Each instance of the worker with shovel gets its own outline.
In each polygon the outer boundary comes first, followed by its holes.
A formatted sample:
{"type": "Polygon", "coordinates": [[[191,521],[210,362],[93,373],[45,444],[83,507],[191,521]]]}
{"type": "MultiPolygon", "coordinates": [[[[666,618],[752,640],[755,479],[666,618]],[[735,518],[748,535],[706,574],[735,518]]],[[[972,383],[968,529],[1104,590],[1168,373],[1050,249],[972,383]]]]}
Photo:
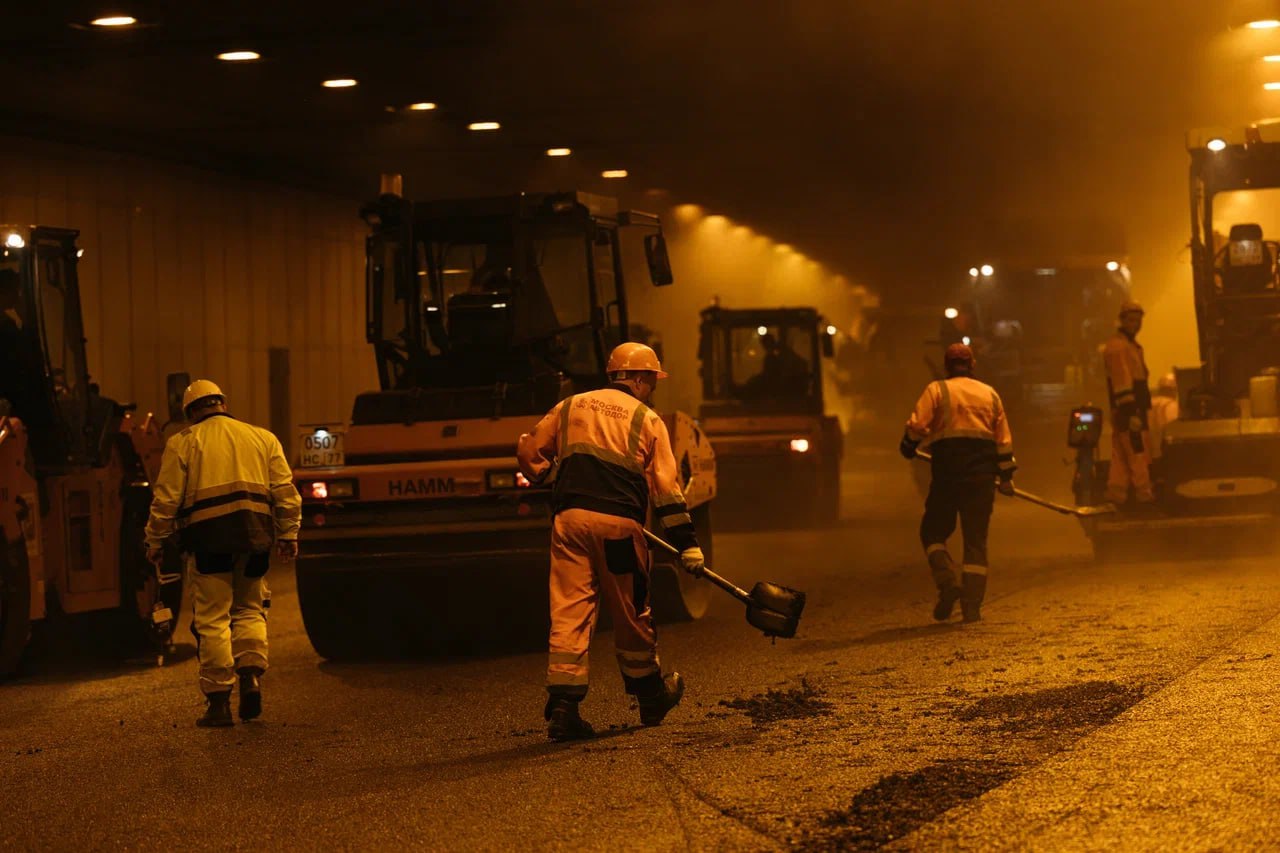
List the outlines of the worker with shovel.
{"type": "Polygon", "coordinates": [[[601,596],[612,617],[617,655],[626,691],[637,698],[642,725],[657,725],[680,700],[685,686],[678,672],[662,677],[653,618],[649,604],[650,559],[644,528],[651,500],[667,541],[675,544],[683,569],[697,575],[706,568],[684,497],[668,431],[661,417],[646,405],[664,374],[655,351],[640,343],[623,343],[612,352],[607,365],[610,386],[564,399],[518,442],[518,463],[524,476],[538,484],[555,472],[550,587],[551,626],[546,686],[549,696],[544,712],[551,740],[562,741],[591,737],[594,729],[579,715],[579,704],[588,690],[588,652],[601,596]]]}
{"type": "Polygon", "coordinates": [[[1014,495],[1013,475],[1016,469],[1011,434],[1002,402],[996,391],[973,377],[975,362],[972,351],[966,344],[951,344],[943,357],[947,378],[927,385],[906,425],[899,451],[908,459],[914,458],[921,443],[928,440],[931,453],[931,484],[921,525],[921,539],[939,596],[932,615],[940,622],[950,618],[956,602],[960,600],[964,622],[978,622],[988,573],[987,536],[998,478],[1001,494],[1014,495]],[[963,562],[959,575],[945,543],[956,527],[958,514],[963,537],[963,562]]]}

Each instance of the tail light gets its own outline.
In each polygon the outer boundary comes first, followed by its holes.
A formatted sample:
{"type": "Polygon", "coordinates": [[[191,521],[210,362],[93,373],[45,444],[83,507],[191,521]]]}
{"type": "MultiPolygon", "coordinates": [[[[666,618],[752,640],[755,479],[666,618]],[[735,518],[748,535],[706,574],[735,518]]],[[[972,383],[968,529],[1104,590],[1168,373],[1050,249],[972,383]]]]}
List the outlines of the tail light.
{"type": "Polygon", "coordinates": [[[344,479],[342,480],[311,480],[298,483],[299,491],[303,499],[316,500],[339,500],[357,497],[357,485],[355,480],[344,479]]]}

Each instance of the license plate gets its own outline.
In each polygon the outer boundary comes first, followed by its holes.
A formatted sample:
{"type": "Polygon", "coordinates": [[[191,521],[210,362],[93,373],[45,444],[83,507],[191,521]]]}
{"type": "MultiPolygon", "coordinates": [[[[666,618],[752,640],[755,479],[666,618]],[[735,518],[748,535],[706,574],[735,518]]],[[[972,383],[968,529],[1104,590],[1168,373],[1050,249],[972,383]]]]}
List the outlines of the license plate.
{"type": "Polygon", "coordinates": [[[333,431],[326,428],[316,428],[303,433],[300,438],[300,467],[306,468],[342,466],[344,462],[344,433],[340,431],[333,431]]]}

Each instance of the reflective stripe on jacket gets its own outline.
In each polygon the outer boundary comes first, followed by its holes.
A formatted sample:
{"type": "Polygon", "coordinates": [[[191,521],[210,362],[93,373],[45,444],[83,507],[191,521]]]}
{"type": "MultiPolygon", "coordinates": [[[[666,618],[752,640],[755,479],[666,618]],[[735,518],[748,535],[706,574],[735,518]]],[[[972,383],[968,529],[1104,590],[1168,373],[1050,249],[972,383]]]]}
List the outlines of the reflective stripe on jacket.
{"type": "Polygon", "coordinates": [[[614,385],[607,388],[578,395],[563,400],[538,422],[533,431],[520,437],[517,458],[523,474],[534,482],[542,482],[558,464],[553,496],[554,510],[584,509],[646,523],[650,498],[663,533],[680,550],[698,545],[681,485],[667,427],[659,415],[628,392],[624,386],[614,385]]]}
{"type": "Polygon", "coordinates": [[[188,427],[167,441],[154,490],[146,534],[147,547],[158,547],[168,537],[178,532],[183,550],[216,553],[267,552],[275,539],[296,539],[300,525],[301,501],[279,441],[271,432],[239,421],[224,413],[216,413],[188,427]]]}
{"type": "Polygon", "coordinates": [[[931,383],[926,387],[906,425],[907,436],[915,443],[928,441],[933,459],[932,469],[935,476],[960,477],[990,474],[1005,479],[1012,477],[1017,467],[1013,452],[1011,432],[1001,399],[993,388],[971,377],[959,376],[931,383]]]}
{"type": "Polygon", "coordinates": [[[1148,383],[1148,373],[1142,346],[1122,331],[1117,331],[1105,344],[1103,354],[1112,409],[1123,429],[1128,430],[1127,420],[1135,415],[1144,418],[1151,407],[1151,396],[1148,383]]]}

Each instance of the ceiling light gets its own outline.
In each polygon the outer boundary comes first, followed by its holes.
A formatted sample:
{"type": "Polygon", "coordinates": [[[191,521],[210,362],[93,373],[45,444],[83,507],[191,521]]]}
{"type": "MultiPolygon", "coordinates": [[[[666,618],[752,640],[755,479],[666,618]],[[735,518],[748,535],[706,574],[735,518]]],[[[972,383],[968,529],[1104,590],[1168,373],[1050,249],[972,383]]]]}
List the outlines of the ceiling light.
{"type": "Polygon", "coordinates": [[[499,122],[493,121],[481,121],[468,124],[468,129],[472,131],[494,131],[499,130],[501,126],[499,122]]]}
{"type": "Polygon", "coordinates": [[[1209,141],[1206,146],[1210,151],[1217,152],[1224,150],[1227,146],[1227,143],[1223,140],[1219,138],[1214,138],[1209,141]]]}
{"type": "Polygon", "coordinates": [[[1270,91],[1275,91],[1280,90],[1280,82],[1269,82],[1264,84],[1264,89],[1270,91]]]}
{"type": "Polygon", "coordinates": [[[1266,29],[1271,29],[1280,28],[1280,20],[1270,19],[1263,20],[1256,20],[1248,23],[1248,28],[1257,30],[1266,29]]]}
{"type": "Polygon", "coordinates": [[[992,265],[988,264],[985,264],[980,267],[981,276],[986,277],[991,277],[994,273],[994,269],[992,265]]]}
{"type": "Polygon", "coordinates": [[[125,15],[113,15],[111,16],[106,16],[95,19],[90,22],[93,26],[110,28],[111,27],[126,27],[131,26],[137,23],[137,19],[131,16],[125,15]]]}
{"type": "Polygon", "coordinates": [[[1268,55],[1263,57],[1263,61],[1268,62],[1280,62],[1280,54],[1275,55],[1268,55]]]}
{"type": "Polygon", "coordinates": [[[545,153],[548,157],[563,157],[570,156],[572,152],[570,148],[548,148],[545,153]]]}
{"type": "Polygon", "coordinates": [[[322,85],[326,88],[350,88],[358,85],[358,81],[351,78],[337,78],[323,81],[322,85]]]}
{"type": "Polygon", "coordinates": [[[1106,262],[1106,268],[1108,271],[1115,272],[1120,269],[1120,263],[1114,260],[1106,262]]]}
{"type": "Polygon", "coordinates": [[[412,111],[426,111],[435,110],[438,106],[432,102],[418,102],[409,105],[408,109],[412,111]]]}
{"type": "Polygon", "coordinates": [[[629,175],[626,169],[616,169],[614,170],[606,170],[601,173],[601,178],[612,179],[618,179],[625,178],[629,175]]]}
{"type": "Polygon", "coordinates": [[[260,59],[261,55],[254,51],[243,50],[245,51],[231,51],[218,54],[217,59],[229,62],[239,62],[252,61],[260,59]]]}

